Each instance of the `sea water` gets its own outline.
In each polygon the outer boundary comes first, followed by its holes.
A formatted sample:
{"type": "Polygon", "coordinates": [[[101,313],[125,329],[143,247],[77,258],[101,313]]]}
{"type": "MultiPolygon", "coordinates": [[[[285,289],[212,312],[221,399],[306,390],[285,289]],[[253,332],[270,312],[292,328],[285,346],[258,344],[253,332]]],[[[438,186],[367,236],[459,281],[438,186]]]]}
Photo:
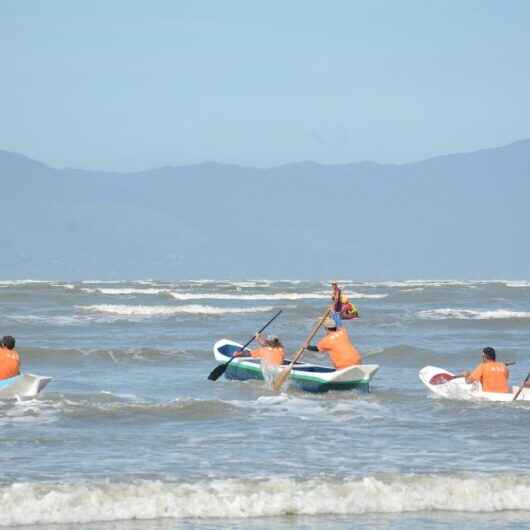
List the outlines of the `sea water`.
{"type": "MultiPolygon", "coordinates": [[[[343,281],[341,285],[359,309],[362,318],[346,323],[349,334],[367,362],[381,365],[368,395],[354,391],[312,395],[288,387],[276,394],[262,381],[206,380],[215,365],[211,346],[223,336],[245,343],[279,308],[284,311],[267,331],[280,337],[290,354],[298,349],[329,302],[329,283],[292,281],[126,281],[120,282],[0,281],[0,334],[15,335],[24,371],[54,378],[44,393],[34,400],[0,401],[0,527],[19,528],[138,530],[142,529],[251,528],[299,529],[306,528],[527,528],[530,524],[530,404],[446,400],[433,397],[418,379],[418,371],[427,364],[459,372],[477,365],[483,346],[494,346],[501,360],[517,362],[511,369],[511,381],[518,385],[530,369],[530,281],[401,281],[373,282],[343,281]]],[[[307,351],[304,359],[327,364],[327,357],[307,351]]]]}

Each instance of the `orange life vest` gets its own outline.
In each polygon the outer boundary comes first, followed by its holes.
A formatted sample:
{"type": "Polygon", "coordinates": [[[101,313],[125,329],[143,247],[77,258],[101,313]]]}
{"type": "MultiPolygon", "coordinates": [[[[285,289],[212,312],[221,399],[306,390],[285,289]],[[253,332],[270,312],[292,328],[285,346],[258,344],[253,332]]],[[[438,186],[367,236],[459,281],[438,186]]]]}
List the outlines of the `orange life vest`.
{"type": "Polygon", "coordinates": [[[0,350],[0,380],[6,379],[20,374],[20,358],[18,353],[14,350],[10,350],[6,348],[2,347],[0,350]]]}
{"type": "Polygon", "coordinates": [[[467,380],[480,382],[482,386],[482,391],[489,392],[507,393],[511,391],[508,384],[509,373],[507,368],[502,362],[483,362],[478,365],[469,376],[467,380]]]}
{"type": "Polygon", "coordinates": [[[284,349],[281,347],[276,347],[264,346],[250,352],[251,356],[264,359],[268,363],[276,365],[282,365],[285,355],[284,349]]]}
{"type": "Polygon", "coordinates": [[[318,342],[317,346],[319,351],[324,351],[328,353],[331,361],[336,369],[340,369],[359,364],[363,361],[360,353],[352,344],[345,328],[339,328],[338,330],[329,332],[325,337],[318,342]]]}

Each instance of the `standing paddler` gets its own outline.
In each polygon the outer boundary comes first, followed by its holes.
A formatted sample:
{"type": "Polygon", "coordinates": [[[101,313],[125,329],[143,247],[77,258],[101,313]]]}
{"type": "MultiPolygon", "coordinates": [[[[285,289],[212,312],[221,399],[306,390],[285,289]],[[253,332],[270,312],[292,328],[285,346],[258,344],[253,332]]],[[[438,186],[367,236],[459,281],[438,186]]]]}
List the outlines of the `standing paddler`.
{"type": "Polygon", "coordinates": [[[331,297],[332,301],[331,306],[331,316],[336,323],[337,328],[341,328],[342,320],[348,320],[356,318],[359,318],[358,308],[350,302],[347,296],[338,285],[337,281],[332,281],[332,290],[331,297]]]}

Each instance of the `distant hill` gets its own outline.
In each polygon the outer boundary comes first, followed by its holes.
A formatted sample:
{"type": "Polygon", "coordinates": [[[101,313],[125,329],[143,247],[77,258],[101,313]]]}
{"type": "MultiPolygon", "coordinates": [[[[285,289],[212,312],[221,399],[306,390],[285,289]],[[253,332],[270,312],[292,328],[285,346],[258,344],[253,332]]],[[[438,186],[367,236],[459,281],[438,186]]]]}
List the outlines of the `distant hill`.
{"type": "Polygon", "coordinates": [[[164,168],[132,173],[111,173],[53,168],[18,154],[0,151],[0,180],[4,222],[0,234],[0,278],[217,278],[401,278],[424,277],[501,278],[528,278],[530,257],[530,216],[527,203],[530,192],[530,140],[524,140],[504,147],[438,157],[419,162],[399,165],[370,163],[327,165],[305,162],[264,169],[213,163],[164,168]]]}

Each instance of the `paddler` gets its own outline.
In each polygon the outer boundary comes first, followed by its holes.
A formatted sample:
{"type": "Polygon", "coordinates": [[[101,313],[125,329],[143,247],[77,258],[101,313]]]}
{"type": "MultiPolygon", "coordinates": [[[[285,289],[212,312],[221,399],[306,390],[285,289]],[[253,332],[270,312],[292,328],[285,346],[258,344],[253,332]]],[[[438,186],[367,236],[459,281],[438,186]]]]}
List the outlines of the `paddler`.
{"type": "Polygon", "coordinates": [[[326,329],[326,336],[319,341],[316,346],[310,345],[306,349],[316,352],[327,352],[331,362],[337,370],[362,363],[362,357],[360,353],[351,342],[345,327],[338,328],[335,320],[329,317],[324,320],[324,326],[326,329]]]}
{"type": "Polygon", "coordinates": [[[337,282],[333,281],[331,285],[332,289],[331,296],[331,317],[335,322],[337,328],[341,326],[342,318],[341,319],[342,305],[342,291],[339,287],[337,282]]]}
{"type": "Polygon", "coordinates": [[[493,347],[485,347],[482,351],[482,362],[471,372],[464,372],[466,383],[480,382],[482,386],[482,391],[486,392],[509,393],[510,389],[508,382],[509,377],[509,373],[508,369],[504,363],[496,361],[496,353],[493,347]]]}
{"type": "Polygon", "coordinates": [[[359,318],[359,313],[357,307],[350,302],[347,296],[338,285],[338,284],[335,280],[332,284],[332,292],[331,296],[332,300],[331,307],[331,316],[337,325],[337,328],[341,327],[342,320],[351,320],[349,319],[359,318]]]}
{"type": "Polygon", "coordinates": [[[20,358],[18,352],[14,349],[15,345],[15,338],[11,336],[4,336],[0,344],[0,380],[11,378],[20,374],[20,358]]]}
{"type": "Polygon", "coordinates": [[[341,319],[346,320],[354,319],[355,318],[359,318],[359,313],[357,307],[349,301],[347,295],[341,293],[341,301],[342,305],[341,310],[341,319]]]}
{"type": "Polygon", "coordinates": [[[273,336],[263,337],[259,332],[256,336],[256,340],[260,346],[260,347],[249,352],[236,352],[233,356],[249,356],[263,359],[266,364],[277,366],[282,366],[285,356],[285,352],[282,344],[277,336],[273,336]]]}

